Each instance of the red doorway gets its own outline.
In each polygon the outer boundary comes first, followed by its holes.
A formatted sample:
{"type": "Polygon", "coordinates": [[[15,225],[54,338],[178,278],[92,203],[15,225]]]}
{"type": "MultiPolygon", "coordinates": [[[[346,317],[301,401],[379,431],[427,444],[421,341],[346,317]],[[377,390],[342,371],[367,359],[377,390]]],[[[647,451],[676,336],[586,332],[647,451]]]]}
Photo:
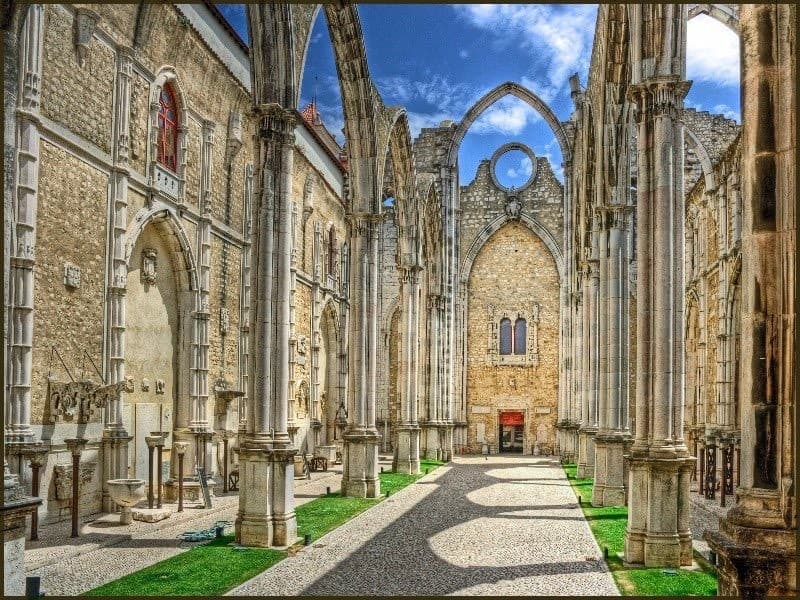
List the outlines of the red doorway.
{"type": "Polygon", "coordinates": [[[499,452],[522,453],[523,449],[524,429],[524,413],[520,411],[506,411],[500,413],[499,424],[499,452]]]}

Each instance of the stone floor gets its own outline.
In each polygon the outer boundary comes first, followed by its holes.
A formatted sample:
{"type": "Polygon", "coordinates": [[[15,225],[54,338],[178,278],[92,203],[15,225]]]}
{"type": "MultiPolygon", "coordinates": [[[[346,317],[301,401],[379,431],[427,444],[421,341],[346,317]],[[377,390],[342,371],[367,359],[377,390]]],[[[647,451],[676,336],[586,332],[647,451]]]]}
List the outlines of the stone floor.
{"type": "Polygon", "coordinates": [[[556,460],[542,457],[459,457],[328,534],[313,544],[230,592],[234,595],[456,595],[619,595],[573,492],[556,460]]]}
{"type": "MultiPolygon", "coordinates": [[[[188,549],[192,545],[181,542],[180,535],[187,530],[207,529],[219,520],[234,521],[238,505],[238,493],[212,497],[212,509],[197,508],[197,503],[186,502],[182,513],[175,512],[167,519],[154,523],[135,521],[129,525],[119,525],[119,514],[96,514],[83,519],[79,538],[70,538],[71,526],[69,521],[39,527],[39,541],[26,543],[25,558],[26,576],[41,576],[41,589],[47,596],[76,595],[175,555],[188,549]]],[[[314,472],[311,480],[295,479],[295,503],[299,505],[325,494],[327,486],[337,492],[341,482],[341,464],[325,472],[314,472]]],[[[177,504],[163,504],[167,509],[177,510],[177,504]]]]}

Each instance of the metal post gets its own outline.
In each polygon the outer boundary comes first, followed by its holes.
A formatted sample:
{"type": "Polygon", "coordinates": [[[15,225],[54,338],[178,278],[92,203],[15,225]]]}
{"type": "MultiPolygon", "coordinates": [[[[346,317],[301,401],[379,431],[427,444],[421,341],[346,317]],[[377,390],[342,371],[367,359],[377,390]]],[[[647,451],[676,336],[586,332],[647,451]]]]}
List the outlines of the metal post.
{"type": "Polygon", "coordinates": [[[162,475],[163,453],[163,437],[162,442],[158,444],[157,449],[157,463],[158,467],[157,476],[157,508],[160,509],[162,508],[162,475]]]}
{"type": "MultiPolygon", "coordinates": [[[[39,493],[39,473],[40,467],[38,463],[31,461],[32,477],[32,496],[38,497],[39,493]]],[[[38,540],[38,507],[32,512],[31,519],[31,533],[30,540],[34,541],[38,540]]]]}
{"type": "Polygon", "coordinates": [[[229,491],[228,488],[228,437],[227,432],[224,432],[223,437],[223,493],[227,493],[229,491]]]}
{"type": "Polygon", "coordinates": [[[185,442],[175,442],[173,445],[178,455],[178,507],[177,512],[182,512],[183,510],[184,465],[184,454],[188,444],[185,442]]]}
{"type": "Polygon", "coordinates": [[[154,504],[153,488],[154,478],[153,469],[154,447],[149,445],[148,450],[148,505],[149,509],[152,509],[154,504]]]}
{"type": "Polygon", "coordinates": [[[79,503],[80,463],[80,459],[82,451],[88,441],[83,438],[72,438],[63,440],[71,451],[73,460],[72,465],[72,505],[71,510],[72,526],[71,537],[79,537],[78,523],[79,503]]]}

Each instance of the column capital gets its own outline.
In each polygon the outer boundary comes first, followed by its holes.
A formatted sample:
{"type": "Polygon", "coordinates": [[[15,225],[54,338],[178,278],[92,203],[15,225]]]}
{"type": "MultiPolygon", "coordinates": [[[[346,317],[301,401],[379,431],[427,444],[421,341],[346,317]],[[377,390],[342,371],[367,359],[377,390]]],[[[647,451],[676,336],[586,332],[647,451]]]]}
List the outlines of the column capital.
{"type": "Polygon", "coordinates": [[[637,105],[637,119],[641,119],[645,114],[658,115],[668,115],[674,118],[679,118],[678,111],[683,108],[683,100],[688,92],[692,82],[681,78],[677,75],[651,77],[639,83],[629,86],[627,93],[627,99],[637,105]]]}
{"type": "Polygon", "coordinates": [[[276,103],[269,103],[254,106],[252,114],[260,123],[258,133],[259,137],[281,141],[285,143],[293,142],[294,130],[297,123],[297,117],[294,112],[283,107],[276,103]]]}

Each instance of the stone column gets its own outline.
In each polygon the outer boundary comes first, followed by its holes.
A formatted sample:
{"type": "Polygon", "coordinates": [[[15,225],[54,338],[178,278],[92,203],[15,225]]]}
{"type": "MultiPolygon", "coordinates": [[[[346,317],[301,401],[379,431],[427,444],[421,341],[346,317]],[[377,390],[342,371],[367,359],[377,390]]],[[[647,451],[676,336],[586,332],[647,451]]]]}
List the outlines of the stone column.
{"type": "Polygon", "coordinates": [[[440,381],[441,323],[439,319],[441,297],[436,294],[428,294],[428,327],[429,331],[428,372],[428,384],[427,388],[429,408],[428,421],[426,429],[426,451],[425,458],[436,460],[441,460],[442,456],[441,442],[446,434],[443,424],[443,410],[440,385],[440,381]]]}
{"type": "Polygon", "coordinates": [[[591,424],[590,409],[594,402],[591,377],[591,343],[592,339],[590,327],[591,303],[590,297],[591,291],[589,261],[584,261],[581,267],[582,273],[580,312],[582,335],[580,348],[581,356],[581,379],[583,383],[581,393],[580,425],[578,431],[577,477],[582,478],[593,476],[594,458],[593,439],[590,446],[590,435],[593,431],[591,424]],[[591,448],[591,460],[588,455],[591,448]]]}
{"type": "Polygon", "coordinates": [[[15,196],[15,220],[12,231],[9,286],[9,327],[6,406],[5,413],[5,442],[25,442],[34,438],[30,424],[32,359],[34,309],[34,277],[39,170],[39,113],[43,42],[44,5],[32,4],[27,11],[20,38],[20,57],[22,84],[21,96],[18,108],[17,177],[15,196]]]}
{"type": "Polygon", "coordinates": [[[258,189],[255,195],[251,289],[254,300],[251,312],[251,360],[249,368],[248,413],[247,431],[240,445],[240,491],[236,527],[236,542],[248,546],[281,546],[293,544],[297,537],[293,487],[293,458],[296,453],[287,431],[289,375],[290,282],[291,232],[291,181],[296,120],[294,114],[275,104],[257,105],[255,113],[258,123],[256,155],[258,189]]]}
{"type": "MultiPolygon", "coordinates": [[[[649,74],[629,87],[629,97],[637,106],[638,183],[636,212],[637,236],[637,337],[636,434],[629,457],[629,511],[625,542],[625,561],[655,567],[689,565],[692,560],[691,535],[688,528],[689,475],[694,459],[688,455],[682,432],[683,410],[682,378],[683,366],[683,271],[684,265],[683,126],[679,118],[689,84],[679,75],[669,74],[674,58],[661,57],[656,74],[649,74]]],[[[681,38],[685,23],[681,27],[680,6],[643,5],[636,8],[637,26],[647,27],[650,35],[662,35],[668,41],[681,38]]]]}
{"type": "MultiPolygon", "coordinates": [[[[126,302],[125,298],[128,266],[125,257],[127,222],[130,131],[130,105],[133,49],[120,46],[117,56],[117,71],[115,105],[115,125],[114,166],[111,173],[112,206],[110,227],[112,232],[109,267],[110,271],[106,311],[107,317],[107,352],[106,379],[111,385],[125,380],[125,316],[126,302]]],[[[108,479],[128,478],[128,445],[132,438],[124,428],[122,417],[122,391],[109,398],[104,414],[103,449],[102,504],[104,512],[114,512],[116,507],[110,496],[107,483],[108,479]]]]}
{"type": "Polygon", "coordinates": [[[348,321],[349,329],[348,356],[349,360],[348,407],[348,426],[344,436],[342,493],[347,496],[373,498],[380,496],[380,481],[378,477],[378,456],[380,436],[375,426],[375,373],[377,349],[377,320],[378,248],[380,216],[369,213],[351,215],[350,302],[348,321]]]}
{"type": "Polygon", "coordinates": [[[796,93],[796,6],[776,4],[742,5],[740,16],[742,48],[742,135],[741,180],[743,212],[742,235],[742,307],[739,392],[741,425],[740,486],[736,491],[737,503],[721,521],[719,532],[706,531],[705,537],[718,556],[719,594],[756,598],[767,596],[796,597],[796,545],[797,523],[795,447],[795,383],[792,374],[796,367],[796,204],[797,108],[796,93]]]}
{"type": "Polygon", "coordinates": [[[397,428],[397,445],[395,449],[394,470],[405,473],[416,474],[420,472],[418,411],[417,400],[419,366],[418,362],[419,344],[418,340],[419,324],[419,274],[422,267],[415,265],[399,266],[401,286],[402,321],[400,389],[401,421],[397,428]]]}
{"type": "Polygon", "coordinates": [[[442,396],[444,429],[445,433],[442,450],[444,460],[451,460],[453,453],[454,404],[465,392],[464,386],[459,383],[465,370],[462,363],[456,368],[457,347],[461,347],[462,338],[466,336],[465,323],[457,317],[462,315],[458,302],[460,287],[458,276],[458,250],[457,241],[460,235],[459,218],[460,213],[458,177],[458,170],[454,167],[444,167],[440,170],[445,210],[442,224],[444,237],[442,251],[445,261],[443,272],[443,304],[440,322],[443,326],[442,347],[442,396]]]}
{"type": "Polygon", "coordinates": [[[601,275],[601,284],[605,301],[600,317],[605,324],[600,333],[600,343],[605,346],[601,376],[605,381],[601,394],[596,441],[595,477],[592,503],[596,506],[616,506],[624,504],[625,494],[623,471],[624,443],[628,435],[627,422],[627,382],[628,378],[626,333],[628,329],[628,265],[629,259],[625,220],[628,207],[621,205],[604,206],[604,219],[607,232],[607,252],[601,252],[601,263],[606,262],[604,279],[601,275]]]}

